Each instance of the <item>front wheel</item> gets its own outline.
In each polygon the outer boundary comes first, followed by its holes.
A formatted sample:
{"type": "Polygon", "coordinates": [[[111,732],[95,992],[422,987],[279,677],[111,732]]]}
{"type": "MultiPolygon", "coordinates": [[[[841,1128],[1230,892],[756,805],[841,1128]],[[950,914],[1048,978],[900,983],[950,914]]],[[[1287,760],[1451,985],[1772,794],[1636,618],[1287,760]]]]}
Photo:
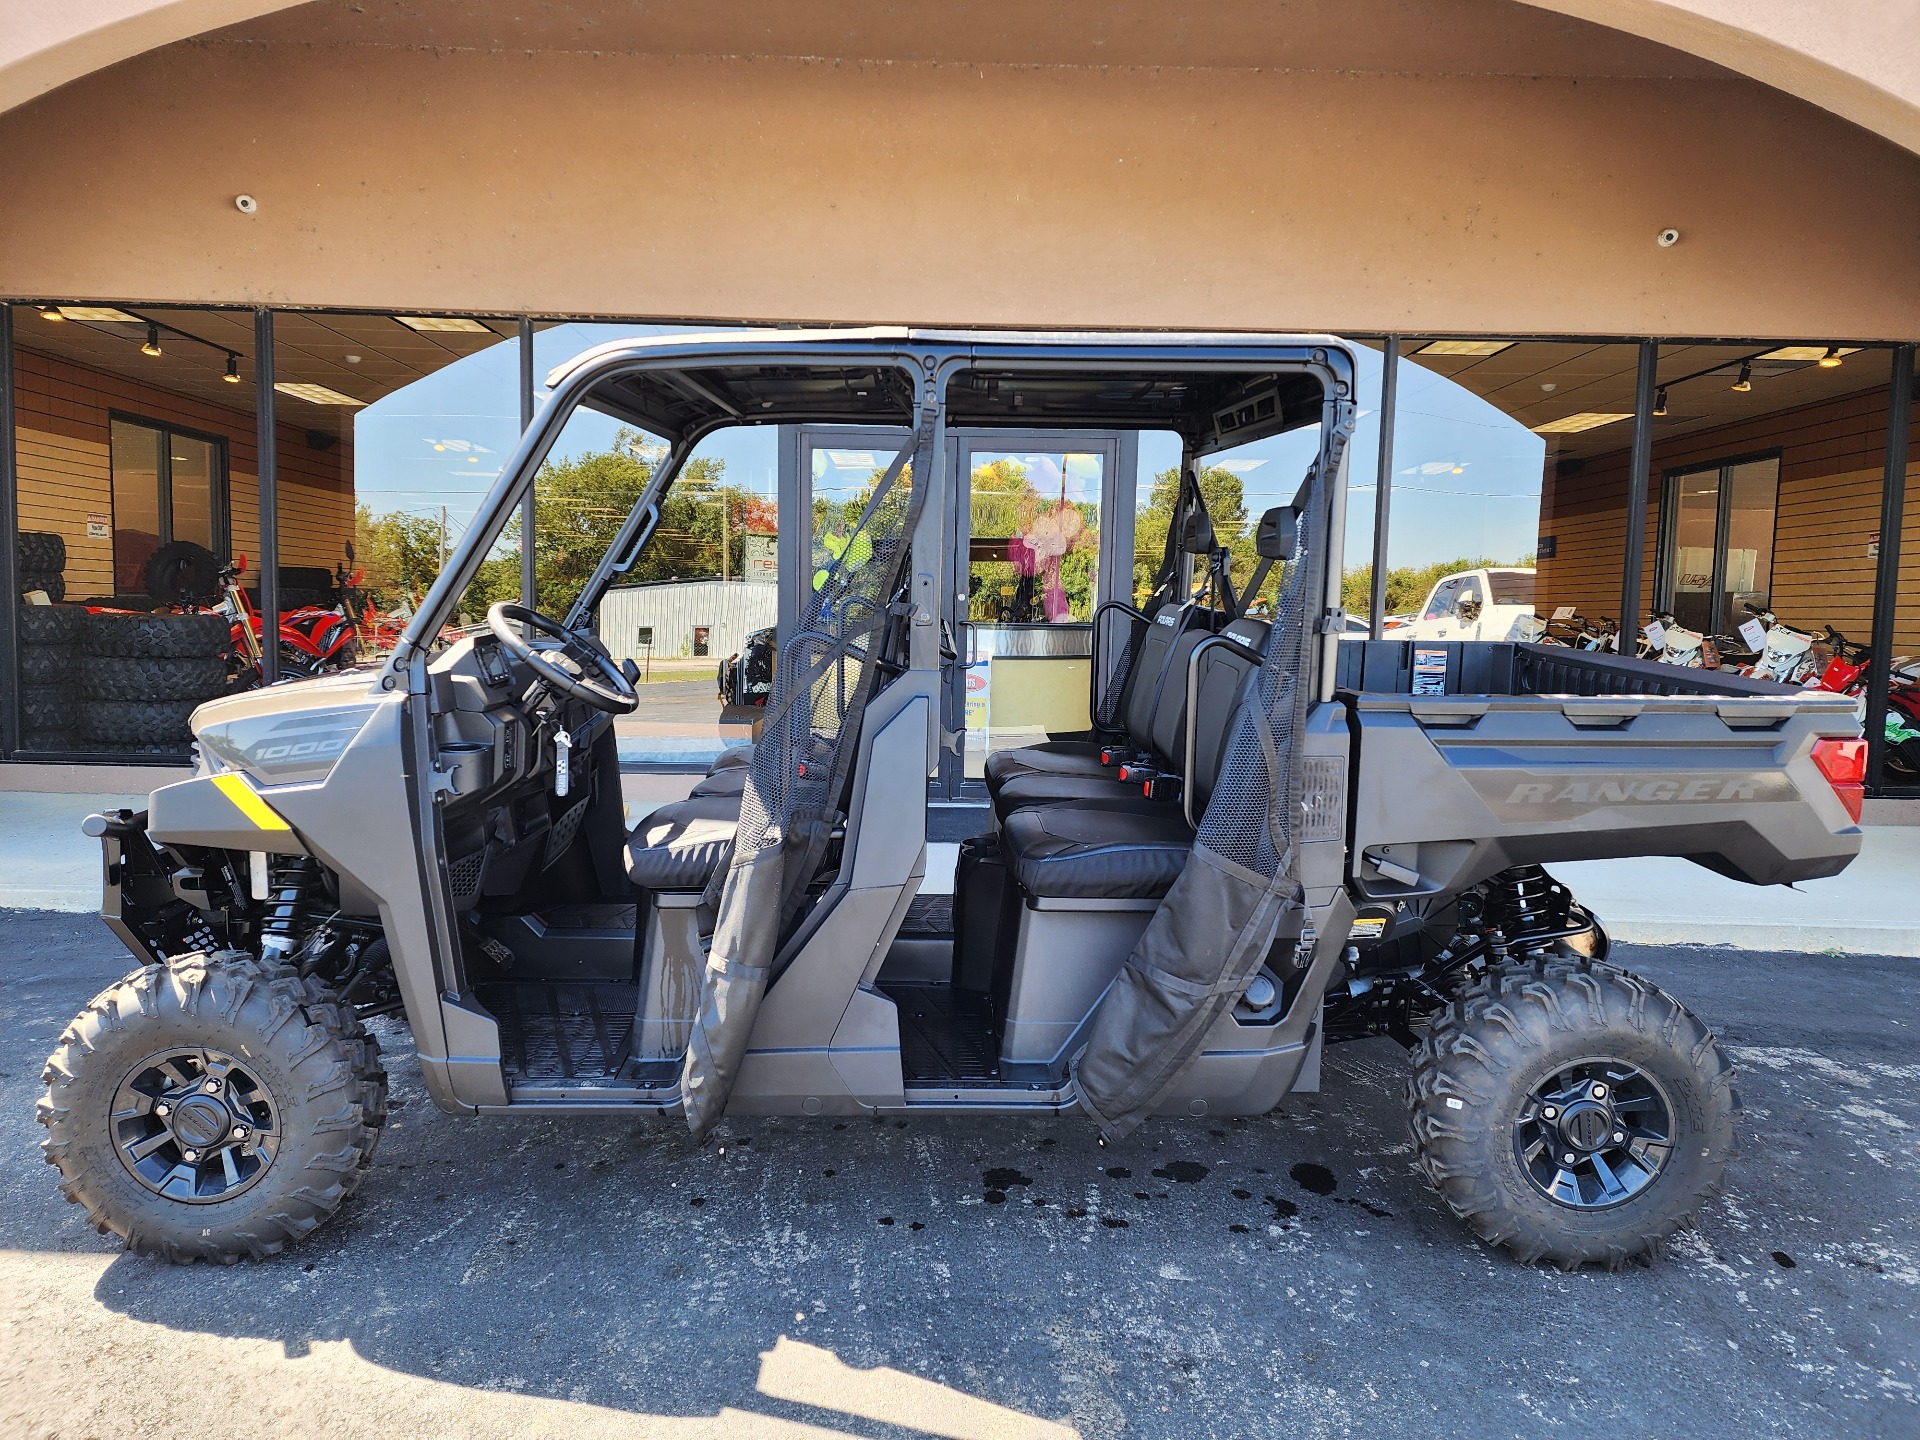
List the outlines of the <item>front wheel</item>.
{"type": "Polygon", "coordinates": [[[1615,1269],[1654,1252],[1713,1195],[1735,1150],[1734,1132],[1740,1108],[1729,1063],[1709,1030],[1671,995],[1628,971],[1581,957],[1557,957],[1491,967],[1440,1011],[1414,1053],[1409,1095],[1416,1148],[1422,1169],[1451,1209],[1482,1237],[1529,1263],[1545,1260],[1566,1269],[1598,1261],[1615,1269]]]}
{"type": "Polygon", "coordinates": [[[100,1232],[119,1235],[130,1250],[184,1262],[267,1258],[315,1229],[356,1188],[369,1162],[386,1114],[387,1082],[375,1041],[321,983],[239,951],[186,955],[135,972],[98,995],[67,1028],[47,1065],[37,1118],[48,1130],[43,1156],[62,1173],[62,1191],[100,1232]]]}

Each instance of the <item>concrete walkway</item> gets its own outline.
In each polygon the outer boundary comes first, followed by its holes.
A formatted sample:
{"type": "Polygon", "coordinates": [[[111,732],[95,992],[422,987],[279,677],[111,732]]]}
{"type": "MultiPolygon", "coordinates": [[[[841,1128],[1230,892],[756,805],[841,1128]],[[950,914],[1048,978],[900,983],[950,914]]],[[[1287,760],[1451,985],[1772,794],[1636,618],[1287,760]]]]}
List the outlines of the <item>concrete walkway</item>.
{"type": "MultiPolygon", "coordinates": [[[[1725,879],[1687,861],[1663,858],[1571,863],[1550,867],[1599,916],[1615,940],[1649,945],[1698,944],[1761,950],[1920,956],[1920,826],[1871,826],[1860,858],[1839,876],[1794,887],[1754,887],[1725,879]]],[[[143,795],[0,792],[0,907],[80,912],[96,909],[100,893],[99,846],[79,833],[80,820],[94,810],[145,804],[143,795]]],[[[630,821],[688,792],[696,776],[671,774],[630,774],[622,777],[630,821]]],[[[925,892],[951,893],[956,844],[930,844],[925,892]]]]}

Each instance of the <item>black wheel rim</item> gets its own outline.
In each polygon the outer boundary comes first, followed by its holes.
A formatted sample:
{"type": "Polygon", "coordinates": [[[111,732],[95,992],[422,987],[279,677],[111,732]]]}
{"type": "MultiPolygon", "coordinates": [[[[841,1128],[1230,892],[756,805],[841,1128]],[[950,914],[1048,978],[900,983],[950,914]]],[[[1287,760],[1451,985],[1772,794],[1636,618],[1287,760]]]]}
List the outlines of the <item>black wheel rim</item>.
{"type": "Polygon", "coordinates": [[[279,1105],[256,1072],[223,1051],[183,1046],[151,1056],[131,1069],[115,1093],[111,1122],[116,1154],[133,1178],[151,1193],[186,1204],[205,1204],[230,1199],[256,1183],[272,1165],[281,1138],[279,1105]]]}
{"type": "Polygon", "coordinates": [[[1620,1060],[1592,1057],[1555,1068],[1536,1082],[1514,1124],[1514,1149],[1522,1170],[1536,1190],[1555,1203],[1576,1210],[1600,1210],[1629,1201],[1649,1187],[1663,1171],[1673,1147],[1673,1106],[1659,1082],[1645,1070],[1620,1060]]]}

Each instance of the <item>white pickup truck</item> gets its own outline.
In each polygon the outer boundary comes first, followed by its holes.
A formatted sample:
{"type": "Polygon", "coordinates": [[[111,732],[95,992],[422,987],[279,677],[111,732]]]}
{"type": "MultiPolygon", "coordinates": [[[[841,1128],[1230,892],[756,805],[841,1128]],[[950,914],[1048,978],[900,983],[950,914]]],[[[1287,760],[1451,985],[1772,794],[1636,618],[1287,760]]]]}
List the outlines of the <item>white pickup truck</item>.
{"type": "Polygon", "coordinates": [[[1394,639],[1476,641],[1538,641],[1545,628],[1534,609],[1535,570],[1531,568],[1503,567],[1468,570],[1443,577],[1436,583],[1417,616],[1403,625],[1388,627],[1394,639]]]}

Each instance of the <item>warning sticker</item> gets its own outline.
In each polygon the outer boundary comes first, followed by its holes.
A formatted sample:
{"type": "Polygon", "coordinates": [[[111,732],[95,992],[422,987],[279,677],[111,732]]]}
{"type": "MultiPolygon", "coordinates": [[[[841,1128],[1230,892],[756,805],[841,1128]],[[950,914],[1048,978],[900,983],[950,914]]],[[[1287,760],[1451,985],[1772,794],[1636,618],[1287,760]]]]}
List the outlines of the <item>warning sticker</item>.
{"type": "Polygon", "coordinates": [[[1443,649],[1416,648],[1413,653],[1413,664],[1411,693],[1416,696],[1446,694],[1446,683],[1448,652],[1443,649]]]}

